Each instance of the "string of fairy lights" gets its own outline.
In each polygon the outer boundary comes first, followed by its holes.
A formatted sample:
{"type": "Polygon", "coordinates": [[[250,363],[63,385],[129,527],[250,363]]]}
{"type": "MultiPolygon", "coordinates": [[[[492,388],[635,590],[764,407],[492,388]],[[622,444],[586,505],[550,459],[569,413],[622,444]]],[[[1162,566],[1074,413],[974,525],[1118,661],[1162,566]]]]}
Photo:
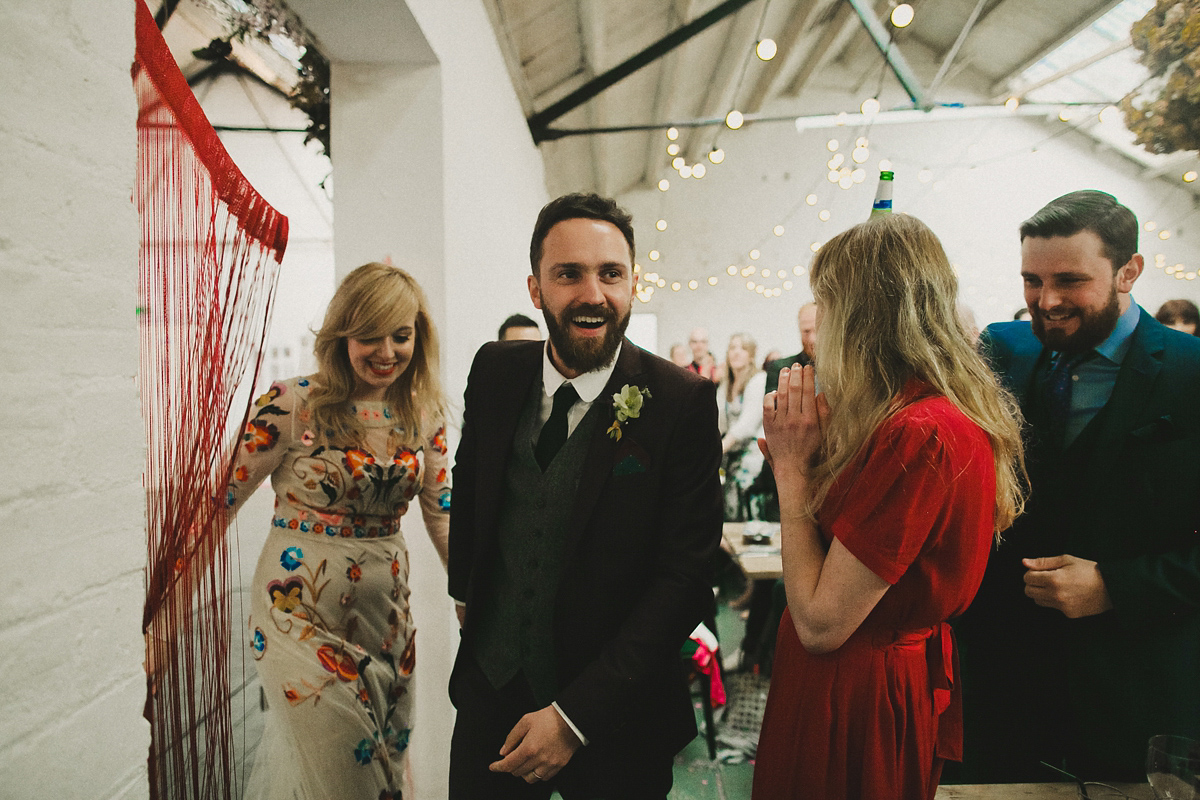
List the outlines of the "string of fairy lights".
{"type": "MultiPolygon", "coordinates": [[[[764,265],[763,250],[784,239],[790,231],[818,229],[831,219],[834,197],[825,193],[832,188],[848,191],[893,166],[891,159],[882,158],[874,165],[878,171],[867,172],[871,158],[870,128],[881,112],[878,88],[874,96],[863,99],[857,114],[845,112],[835,115],[834,128],[853,133],[828,138],[825,181],[817,180],[796,204],[763,229],[723,270],[685,271],[667,267],[664,253],[657,246],[644,253],[650,265],[634,264],[639,277],[637,296],[642,303],[651,303],[657,291],[692,292],[714,287],[721,291],[741,287],[766,299],[778,298],[804,284],[796,279],[806,275],[806,262],[822,247],[823,239],[814,236],[806,246],[792,246],[792,252],[802,256],[784,260],[788,267],[764,265]]],[[[684,157],[678,127],[666,128],[666,152],[675,176],[660,178],[656,189],[665,196],[654,229],[663,234],[671,225],[661,209],[674,177],[681,181],[701,181],[713,170],[727,163],[727,153],[720,145],[720,136],[741,130],[749,120],[736,107],[726,114],[723,125],[718,125],[706,155],[690,165],[684,157]]],[[[1012,152],[952,165],[951,169],[971,169],[1035,151],[1047,141],[1096,121],[1107,122],[1120,112],[1114,106],[1082,103],[1062,105],[1058,117],[1066,126],[1034,144],[1016,148],[1012,152]]],[[[1198,270],[1181,262],[1171,263],[1164,252],[1153,253],[1153,268],[1176,280],[1195,281],[1198,270]]],[[[1145,232],[1166,243],[1182,218],[1195,212],[1189,210],[1165,225],[1152,218],[1142,223],[1145,232]]],[[[778,53],[774,40],[762,37],[762,18],[753,54],[767,62],[778,53]]],[[[906,27],[914,18],[911,6],[902,3],[893,9],[891,21],[894,28],[906,27]]],[[[919,185],[940,188],[934,168],[922,166],[915,170],[919,185]]],[[[1018,97],[1010,97],[1003,106],[1014,114],[1022,104],[1018,97]]],[[[1181,175],[1182,183],[1194,183],[1199,176],[1190,169],[1181,175]]],[[[796,119],[797,131],[807,130],[804,118],[796,119]]]]}

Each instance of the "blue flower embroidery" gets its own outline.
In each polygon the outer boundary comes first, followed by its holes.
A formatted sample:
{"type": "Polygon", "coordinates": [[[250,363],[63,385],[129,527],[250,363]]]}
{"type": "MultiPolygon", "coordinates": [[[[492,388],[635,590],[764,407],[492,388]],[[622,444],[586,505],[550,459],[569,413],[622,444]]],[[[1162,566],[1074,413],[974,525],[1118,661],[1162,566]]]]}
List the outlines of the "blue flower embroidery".
{"type": "Polygon", "coordinates": [[[302,564],[303,554],[302,550],[298,547],[293,546],[285,549],[281,555],[280,560],[281,565],[290,572],[299,568],[302,564]]]}
{"type": "Polygon", "coordinates": [[[451,491],[449,488],[445,488],[439,493],[438,500],[439,506],[442,511],[447,512],[451,511],[451,491]]]}
{"type": "Polygon", "coordinates": [[[301,378],[296,384],[301,387],[305,387],[309,386],[309,380],[305,378],[301,378]]]}
{"type": "Polygon", "coordinates": [[[256,628],[253,635],[251,645],[254,651],[261,654],[265,651],[266,645],[266,641],[265,636],[260,628],[256,628]]]}
{"type": "Polygon", "coordinates": [[[354,751],[355,759],[362,765],[368,765],[372,760],[374,752],[373,744],[370,739],[365,738],[359,742],[354,751]]]}
{"type": "Polygon", "coordinates": [[[395,734],[395,747],[397,752],[402,752],[408,748],[411,729],[404,729],[395,734]]]}
{"type": "Polygon", "coordinates": [[[227,489],[226,504],[227,508],[231,508],[235,505],[236,501],[235,492],[231,489],[227,489]]]}

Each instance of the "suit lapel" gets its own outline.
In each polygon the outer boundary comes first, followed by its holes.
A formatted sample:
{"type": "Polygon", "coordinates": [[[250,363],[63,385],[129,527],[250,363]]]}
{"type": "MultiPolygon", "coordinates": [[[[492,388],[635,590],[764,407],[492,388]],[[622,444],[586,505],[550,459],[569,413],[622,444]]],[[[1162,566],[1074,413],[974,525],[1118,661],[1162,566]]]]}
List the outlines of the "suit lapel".
{"type": "Polygon", "coordinates": [[[512,447],[521,445],[515,441],[517,427],[526,401],[531,391],[536,391],[540,385],[541,349],[527,348],[533,353],[532,358],[525,352],[516,353],[510,361],[502,359],[499,367],[505,374],[503,379],[490,382],[495,388],[474,424],[482,427],[478,434],[480,442],[491,442],[489,446],[480,448],[480,462],[479,487],[481,518],[485,530],[494,530],[499,516],[500,504],[503,493],[503,478],[512,447]]]}
{"type": "Polygon", "coordinates": [[[638,385],[642,372],[642,357],[637,347],[625,339],[615,368],[605,388],[594,402],[602,405],[601,411],[604,416],[593,435],[587,451],[570,517],[566,552],[569,560],[574,551],[580,535],[591,517],[601,491],[611,475],[616,444],[607,432],[612,420],[611,397],[626,384],[638,385]]]}
{"type": "Polygon", "coordinates": [[[1140,425],[1145,416],[1144,411],[1152,396],[1152,392],[1162,366],[1161,360],[1164,344],[1161,330],[1147,323],[1149,315],[1142,309],[1138,326],[1132,335],[1130,348],[1122,365],[1108,403],[1092,464],[1097,465],[1111,465],[1117,457],[1120,448],[1129,432],[1140,425]]]}

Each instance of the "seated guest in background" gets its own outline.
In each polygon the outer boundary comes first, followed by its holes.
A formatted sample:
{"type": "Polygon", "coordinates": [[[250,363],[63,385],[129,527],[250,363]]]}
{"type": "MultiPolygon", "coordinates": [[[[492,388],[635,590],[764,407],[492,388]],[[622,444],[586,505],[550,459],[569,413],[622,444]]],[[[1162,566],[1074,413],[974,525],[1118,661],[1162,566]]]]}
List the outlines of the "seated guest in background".
{"type": "Polygon", "coordinates": [[[691,363],[691,354],[688,347],[681,343],[674,343],[670,349],[670,360],[677,366],[684,368],[688,368],[691,363]]]}
{"type": "Polygon", "coordinates": [[[1200,310],[1192,301],[1184,299],[1174,299],[1166,302],[1159,308],[1155,315],[1156,320],[1166,326],[1194,336],[1200,336],[1200,310]]]}
{"type": "Polygon", "coordinates": [[[724,374],[717,389],[718,411],[718,423],[723,436],[722,443],[724,473],[725,521],[741,521],[749,518],[747,490],[762,469],[764,459],[755,442],[761,434],[762,406],[766,376],[757,366],[755,340],[746,333],[735,333],[731,337],[728,347],[724,374]]]}
{"type": "Polygon", "coordinates": [[[780,499],[783,575],[788,605],[779,628],[775,662],[758,748],[753,790],[754,800],[933,799],[944,760],[960,758],[962,728],[953,640],[946,620],[964,611],[976,592],[997,532],[1010,524],[1022,504],[1022,452],[1016,406],[972,346],[956,310],[957,280],[937,237],[916,218],[899,214],[877,217],[830,239],[816,254],[809,274],[813,293],[821,310],[817,352],[822,394],[816,394],[814,366],[782,370],[778,392],[765,397],[763,449],[774,470],[780,499]]]}
{"type": "Polygon", "coordinates": [[[556,789],[565,800],[665,800],[673,781],[673,758],[696,734],[695,718],[680,661],[680,648],[713,604],[707,567],[721,540],[718,434],[713,384],[637,347],[625,337],[637,279],[633,269],[634,237],[631,217],[609,198],[575,193],[550,202],[539,215],[531,243],[528,289],[548,328],[547,343],[486,344],[476,355],[465,390],[463,432],[453,472],[456,483],[450,527],[449,592],[459,601],[463,635],[448,689],[457,710],[450,755],[450,800],[547,800],[556,789]]]}
{"type": "Polygon", "coordinates": [[[507,318],[499,328],[498,341],[506,341],[525,340],[538,341],[542,338],[539,328],[534,320],[524,314],[516,313],[507,318]]]}
{"type": "Polygon", "coordinates": [[[781,369],[797,364],[804,366],[814,363],[816,348],[816,332],[817,328],[816,313],[817,308],[815,303],[810,302],[803,305],[798,309],[797,320],[801,346],[801,351],[793,356],[776,359],[763,366],[767,374],[766,383],[766,391],[773,391],[777,388],[779,375],[781,369]]]}
{"type": "Polygon", "coordinates": [[[966,752],[961,779],[968,783],[1061,780],[1043,761],[1086,780],[1144,781],[1147,738],[1160,733],[1200,737],[1200,424],[1200,340],[1163,327],[1133,301],[1130,293],[1143,268],[1135,214],[1104,192],[1078,190],[1054,200],[1021,225],[1021,274],[1031,322],[996,323],[985,330],[980,346],[1006,384],[1017,396],[1028,423],[1028,460],[1032,495],[1027,509],[993,555],[975,603],[958,625],[965,688],[966,752]]]}

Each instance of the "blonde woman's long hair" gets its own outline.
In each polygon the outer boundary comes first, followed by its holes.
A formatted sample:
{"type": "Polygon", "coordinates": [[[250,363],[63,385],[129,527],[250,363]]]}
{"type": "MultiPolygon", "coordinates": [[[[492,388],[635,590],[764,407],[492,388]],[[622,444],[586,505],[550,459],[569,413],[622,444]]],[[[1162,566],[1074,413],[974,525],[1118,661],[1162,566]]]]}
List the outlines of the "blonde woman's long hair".
{"type": "Polygon", "coordinates": [[[883,421],[898,410],[897,397],[909,379],[919,379],[947,398],[988,435],[993,448],[996,478],[995,527],[998,537],[1023,510],[1027,487],[1019,407],[975,349],[957,313],[957,279],[937,236],[923,223],[909,215],[891,214],[870,219],[832,238],[815,254],[809,280],[822,313],[816,350],[820,386],[833,410],[816,471],[816,490],[809,510],[814,513],[841,472],[847,468],[883,421]]]}
{"type": "Polygon", "coordinates": [[[738,332],[731,335],[726,355],[725,372],[722,383],[725,389],[725,398],[727,402],[731,402],[743,393],[749,381],[759,370],[757,362],[757,345],[755,339],[747,333],[738,332]],[[746,368],[740,374],[735,372],[728,358],[728,350],[736,340],[748,354],[749,358],[746,368]]]}
{"type": "Polygon", "coordinates": [[[309,404],[318,438],[323,443],[341,445],[361,443],[366,433],[350,409],[350,398],[358,383],[347,353],[347,338],[368,339],[391,335],[415,316],[415,345],[412,359],[405,370],[387,390],[385,398],[402,433],[403,442],[411,446],[423,445],[444,422],[446,402],[439,376],[439,344],[424,293],[412,276],[396,267],[372,261],[356,269],[345,277],[330,303],[320,330],[316,332],[314,349],[318,367],[310,394],[309,404]]]}

